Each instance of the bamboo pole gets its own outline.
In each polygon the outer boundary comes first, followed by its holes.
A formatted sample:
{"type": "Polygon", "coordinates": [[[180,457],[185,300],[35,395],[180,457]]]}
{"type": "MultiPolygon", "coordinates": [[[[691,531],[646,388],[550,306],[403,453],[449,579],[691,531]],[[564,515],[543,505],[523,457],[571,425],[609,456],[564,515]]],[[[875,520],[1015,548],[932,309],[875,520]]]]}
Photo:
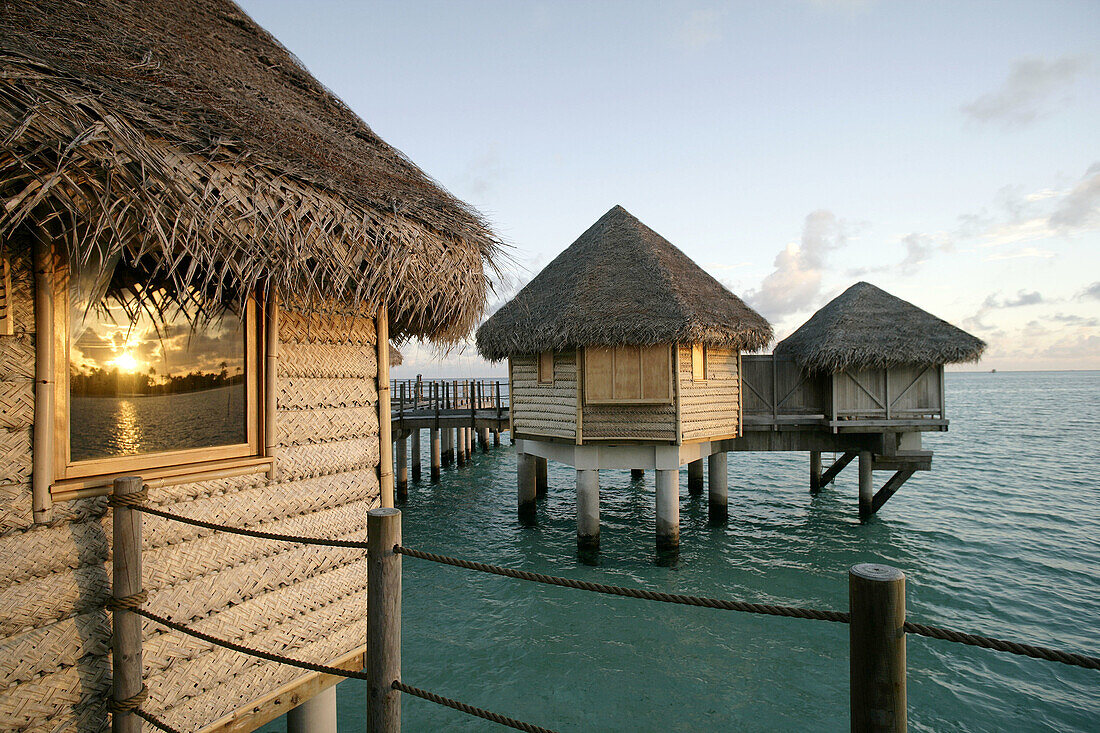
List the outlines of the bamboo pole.
{"type": "Polygon", "coordinates": [[[392,688],[392,683],[401,678],[401,617],[402,569],[401,556],[392,549],[401,542],[401,512],[392,508],[378,508],[368,512],[368,613],[367,668],[368,675],[367,706],[367,733],[400,733],[401,725],[400,693],[392,688]]]}
{"type": "MultiPolygon", "coordinates": [[[[142,691],[142,648],[141,617],[132,611],[119,608],[113,611],[112,626],[112,701],[117,705],[133,698],[142,691]]],[[[141,551],[142,519],[140,511],[121,504],[114,508],[113,518],[112,577],[112,596],[117,601],[142,592],[142,560],[141,551]]],[[[112,733],[141,733],[142,720],[132,712],[117,712],[112,714],[112,733]]],[[[117,477],[113,483],[113,493],[117,498],[141,492],[143,484],[141,477],[117,477]]]]}
{"type": "Polygon", "coordinates": [[[901,571],[890,566],[874,564],[858,564],[849,570],[850,628],[850,680],[851,730],[855,733],[902,733],[907,727],[906,691],[905,578],[901,571]]]}
{"type": "Polygon", "coordinates": [[[39,229],[36,233],[32,254],[35,286],[35,390],[32,471],[32,514],[34,523],[48,523],[52,517],[53,502],[50,489],[54,476],[54,395],[56,379],[54,375],[54,272],[51,239],[46,229],[39,229]]]}
{"type": "MultiPolygon", "coordinates": [[[[265,329],[264,333],[265,349],[265,363],[264,380],[265,384],[264,433],[264,457],[276,459],[278,439],[277,434],[277,393],[278,361],[278,294],[273,288],[268,295],[265,306],[265,329]]],[[[269,480],[277,480],[277,460],[272,460],[268,470],[269,480]]]]}
{"type": "Polygon", "coordinates": [[[376,319],[377,359],[377,381],[379,428],[380,458],[379,475],[381,507],[394,507],[394,490],[391,411],[389,372],[389,334],[388,317],[385,305],[379,308],[376,319]]]}

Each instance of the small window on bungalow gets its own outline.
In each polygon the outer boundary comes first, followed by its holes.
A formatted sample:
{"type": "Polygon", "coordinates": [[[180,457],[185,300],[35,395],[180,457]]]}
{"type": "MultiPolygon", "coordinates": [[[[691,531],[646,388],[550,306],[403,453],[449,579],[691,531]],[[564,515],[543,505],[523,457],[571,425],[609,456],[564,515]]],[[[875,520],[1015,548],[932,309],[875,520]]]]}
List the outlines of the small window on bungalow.
{"type": "Polygon", "coordinates": [[[554,356],[552,351],[544,351],[538,354],[538,384],[553,384],[554,380],[554,356]]]}
{"type": "Polygon", "coordinates": [[[64,423],[59,442],[61,478],[76,478],[171,467],[259,455],[259,383],[257,342],[259,326],[254,300],[235,306],[211,308],[196,291],[181,292],[170,285],[149,285],[145,274],[121,264],[85,275],[74,268],[69,279],[68,360],[57,365],[68,385],[58,418],[64,423]]]}
{"type": "Polygon", "coordinates": [[[707,380],[707,350],[705,346],[698,344],[693,344],[691,361],[692,369],[692,380],[698,382],[707,380]]]}
{"type": "Polygon", "coordinates": [[[586,402],[594,404],[609,403],[670,403],[673,397],[671,351],[668,344],[644,347],[628,346],[606,347],[587,347],[584,352],[584,389],[586,402]]]}

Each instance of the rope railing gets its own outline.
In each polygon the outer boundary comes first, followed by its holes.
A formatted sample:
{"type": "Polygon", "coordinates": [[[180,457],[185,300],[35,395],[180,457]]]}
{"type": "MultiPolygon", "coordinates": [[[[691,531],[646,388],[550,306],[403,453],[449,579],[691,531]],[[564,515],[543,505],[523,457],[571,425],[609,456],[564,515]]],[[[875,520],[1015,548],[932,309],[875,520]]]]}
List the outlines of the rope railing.
{"type": "MultiPolygon", "coordinates": [[[[123,550],[140,553],[140,537],[126,535],[131,513],[141,512],[211,530],[264,539],[310,545],[365,549],[369,558],[368,595],[385,599],[397,594],[396,619],[389,619],[383,610],[368,601],[368,646],[385,655],[391,640],[400,638],[400,556],[526,581],[608,595],[737,612],[851,624],[854,645],[858,626],[867,624],[866,608],[855,606],[856,595],[851,595],[849,612],[723,599],[619,586],[532,572],[442,555],[403,546],[400,542],[400,513],[392,509],[371,511],[368,541],[340,540],[258,531],[188,517],[147,506],[147,489],[135,478],[116,479],[115,492],[108,501],[118,512],[115,518],[116,564],[123,550]]],[[[121,614],[131,613],[207,643],[261,659],[329,675],[366,681],[372,691],[401,692],[518,730],[536,733],[553,733],[548,729],[405,684],[400,679],[399,655],[388,670],[384,664],[368,671],[344,669],[276,654],[208,634],[143,608],[148,593],[141,588],[140,575],[119,576],[117,572],[127,564],[116,565],[116,588],[107,606],[116,614],[116,635],[121,614]]],[[[905,621],[903,583],[897,601],[902,609],[897,631],[1100,671],[1100,657],[1091,656],[905,621]]],[[[135,715],[167,733],[181,733],[141,707],[149,692],[140,679],[140,630],[131,628],[127,644],[137,644],[137,677],[130,677],[129,697],[109,699],[109,709],[114,715],[135,715]]],[[[904,689],[904,644],[901,640],[901,685],[904,689]]],[[[850,578],[861,568],[877,569],[873,566],[858,566],[850,571],[850,578]]],[[[852,647],[853,675],[855,671],[856,646],[852,647]]],[[[856,713],[853,676],[853,720],[856,713]]],[[[902,579],[900,571],[885,567],[902,579]]]]}

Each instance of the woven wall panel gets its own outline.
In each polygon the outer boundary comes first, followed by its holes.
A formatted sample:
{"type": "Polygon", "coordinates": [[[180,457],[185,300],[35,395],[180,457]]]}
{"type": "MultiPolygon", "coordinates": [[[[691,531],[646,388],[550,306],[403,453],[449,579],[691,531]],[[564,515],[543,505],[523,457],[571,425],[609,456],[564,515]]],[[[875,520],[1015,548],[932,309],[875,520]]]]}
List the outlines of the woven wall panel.
{"type": "Polygon", "coordinates": [[[7,689],[0,694],[0,731],[39,732],[77,731],[84,733],[110,730],[106,701],[110,688],[110,672],[109,655],[93,655],[82,658],[78,665],[61,669],[57,672],[45,675],[7,689]]]}
{"type": "Polygon", "coordinates": [[[18,682],[24,682],[61,668],[75,665],[85,655],[107,655],[110,650],[111,628],[108,613],[102,608],[49,625],[0,639],[0,690],[18,682]]]}
{"type": "Polygon", "coordinates": [[[375,331],[373,319],[367,318],[340,316],[316,317],[290,311],[280,311],[279,316],[279,341],[285,342],[324,343],[336,344],[373,345],[375,341],[375,331]]]}
{"type": "MultiPolygon", "coordinates": [[[[278,405],[280,412],[296,410],[343,407],[372,407],[377,410],[377,391],[373,380],[364,379],[287,377],[279,380],[278,405]]],[[[4,393],[0,390],[0,400],[4,393]]]]}
{"type": "Polygon", "coordinates": [[[33,426],[34,412],[34,383],[32,379],[19,379],[15,381],[0,381],[0,429],[25,429],[33,426]]]}
{"type": "Polygon", "coordinates": [[[288,342],[279,344],[279,377],[341,378],[354,378],[374,380],[377,375],[377,364],[373,345],[368,347],[338,344],[301,342],[288,342]]]}
{"type": "MultiPolygon", "coordinates": [[[[34,323],[34,288],[33,271],[28,257],[16,256],[11,260],[12,297],[12,309],[14,330],[16,335],[33,334],[35,330],[34,323]]],[[[33,372],[33,353],[31,363],[33,372]]]]}
{"type": "MultiPolygon", "coordinates": [[[[41,529],[33,524],[30,483],[20,485],[0,487],[0,537],[31,531],[37,531],[41,529]]],[[[106,498],[94,498],[67,501],[54,504],[52,519],[48,526],[60,526],[72,522],[86,521],[90,518],[101,516],[106,512],[106,498]]]]}
{"type": "Polygon", "coordinates": [[[28,428],[18,429],[0,428],[0,484],[22,484],[29,483],[32,469],[32,430],[28,428]]]}
{"type": "Polygon", "coordinates": [[[0,594],[4,586],[57,572],[70,570],[83,566],[103,563],[108,560],[111,531],[110,525],[104,520],[57,524],[49,527],[41,526],[24,533],[14,534],[0,538],[0,594]]]}
{"type": "Polygon", "coordinates": [[[6,381],[33,380],[35,371],[35,344],[33,334],[0,337],[0,380],[6,381]]]}
{"type": "Polygon", "coordinates": [[[649,439],[674,441],[676,437],[675,422],[675,409],[673,405],[585,405],[582,415],[583,424],[582,433],[585,439],[603,437],[620,437],[634,439],[649,439]]]}
{"type": "Polygon", "coordinates": [[[318,444],[308,444],[288,447],[280,450],[276,459],[280,477],[287,479],[308,476],[327,471],[348,471],[362,467],[374,467],[378,465],[379,457],[379,444],[377,436],[318,444]]]}
{"type": "MultiPolygon", "coordinates": [[[[247,673],[236,677],[203,693],[187,699],[177,706],[166,710],[160,698],[160,688],[157,679],[150,680],[151,694],[146,707],[169,723],[185,730],[196,721],[213,722],[256,699],[255,690],[273,691],[309,673],[302,670],[273,662],[254,660],[247,673]]],[[[298,658],[333,661],[362,645],[366,637],[365,619],[361,618],[346,626],[330,629],[327,637],[318,641],[290,651],[298,658]]]]}
{"type": "Polygon", "coordinates": [[[378,417],[375,408],[371,407],[361,408],[340,408],[281,412],[278,416],[278,445],[282,447],[289,446],[368,437],[378,434],[378,417]]]}

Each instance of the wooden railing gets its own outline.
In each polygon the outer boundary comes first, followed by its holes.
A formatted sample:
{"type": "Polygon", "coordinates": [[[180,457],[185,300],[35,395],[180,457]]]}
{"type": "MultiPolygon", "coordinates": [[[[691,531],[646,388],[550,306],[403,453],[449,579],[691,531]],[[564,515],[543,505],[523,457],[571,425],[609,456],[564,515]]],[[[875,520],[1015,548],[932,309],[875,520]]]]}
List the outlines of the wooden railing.
{"type": "Polygon", "coordinates": [[[461,410],[477,411],[488,410],[495,411],[498,417],[503,417],[509,409],[510,392],[507,378],[443,379],[418,379],[391,380],[391,405],[393,414],[398,416],[418,412],[433,412],[437,414],[461,410]]]}

